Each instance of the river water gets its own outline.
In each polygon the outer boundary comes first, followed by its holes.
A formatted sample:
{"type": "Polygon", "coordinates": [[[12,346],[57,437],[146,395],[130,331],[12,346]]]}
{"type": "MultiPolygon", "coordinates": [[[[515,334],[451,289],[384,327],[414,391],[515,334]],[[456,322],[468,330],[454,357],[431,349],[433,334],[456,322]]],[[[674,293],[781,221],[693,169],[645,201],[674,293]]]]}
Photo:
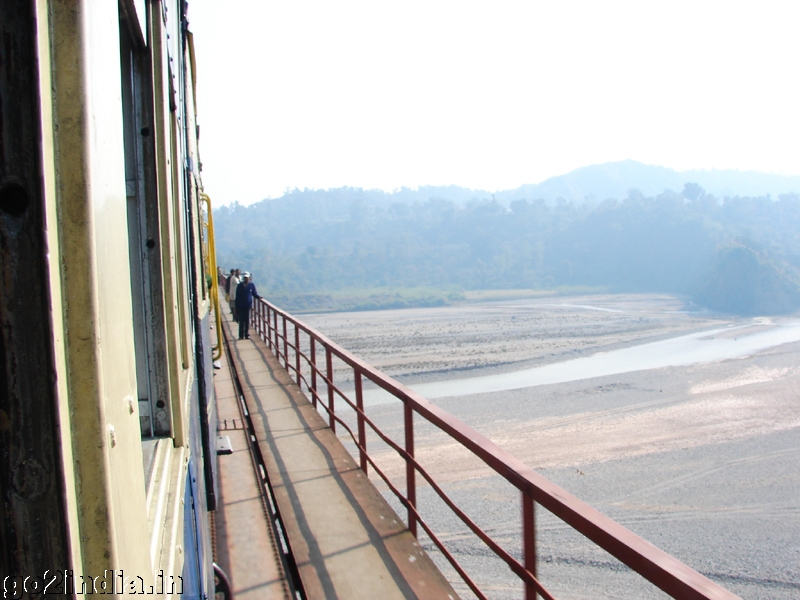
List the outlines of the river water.
{"type": "MultiPolygon", "coordinates": [[[[800,321],[780,324],[768,324],[758,327],[749,324],[695,333],[606,352],[599,352],[593,355],[511,372],[473,377],[461,377],[433,382],[414,384],[409,387],[428,399],[494,392],[559,383],[672,366],[683,366],[739,358],[787,343],[800,341],[800,321]]],[[[391,399],[384,391],[372,389],[364,392],[365,403],[369,405],[382,404],[391,399]]]]}

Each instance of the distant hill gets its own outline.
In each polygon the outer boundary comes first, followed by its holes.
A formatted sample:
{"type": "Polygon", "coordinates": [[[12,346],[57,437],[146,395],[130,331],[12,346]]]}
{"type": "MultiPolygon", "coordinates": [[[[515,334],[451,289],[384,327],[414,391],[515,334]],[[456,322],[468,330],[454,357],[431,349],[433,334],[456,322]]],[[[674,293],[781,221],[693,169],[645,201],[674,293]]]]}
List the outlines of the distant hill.
{"type": "Polygon", "coordinates": [[[550,178],[538,184],[527,184],[516,189],[494,193],[497,200],[506,202],[521,198],[540,199],[553,203],[559,198],[575,202],[589,200],[601,201],[609,198],[622,199],[627,197],[629,189],[637,189],[645,196],[655,196],[669,190],[680,194],[686,183],[697,183],[708,193],[719,199],[726,197],[743,196],[756,197],[770,195],[776,198],[781,194],[800,193],[800,177],[775,175],[752,171],[718,170],[701,171],[697,170],[680,172],[668,168],[644,164],[631,160],[582,167],[563,175],[550,178]]]}
{"type": "Polygon", "coordinates": [[[708,194],[720,199],[727,197],[757,197],[770,196],[774,199],[783,194],[800,194],[800,177],[776,175],[752,171],[719,170],[679,172],[668,168],[644,164],[633,160],[626,160],[578,168],[566,174],[553,177],[537,184],[526,184],[515,189],[492,192],[455,186],[424,186],[414,189],[405,187],[389,192],[348,187],[327,190],[293,189],[280,198],[261,201],[277,207],[283,203],[301,204],[323,215],[332,215],[343,210],[342,219],[347,216],[347,208],[353,202],[361,202],[374,206],[382,205],[423,203],[431,199],[449,200],[460,206],[474,200],[480,201],[493,199],[505,205],[520,199],[535,200],[540,199],[554,205],[560,198],[572,203],[599,202],[610,198],[625,199],[632,188],[646,197],[658,196],[668,190],[681,194],[686,183],[696,183],[708,194]]]}

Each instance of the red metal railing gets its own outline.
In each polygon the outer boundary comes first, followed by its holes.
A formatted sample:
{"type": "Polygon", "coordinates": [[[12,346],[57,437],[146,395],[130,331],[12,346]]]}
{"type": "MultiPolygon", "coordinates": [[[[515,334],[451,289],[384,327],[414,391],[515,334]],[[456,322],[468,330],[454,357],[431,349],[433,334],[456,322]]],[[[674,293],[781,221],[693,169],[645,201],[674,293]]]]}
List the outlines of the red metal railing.
{"type": "Polygon", "coordinates": [[[297,384],[308,392],[315,406],[323,408],[328,415],[330,427],[335,431],[338,424],[345,428],[358,450],[360,466],[366,474],[369,464],[408,512],[408,528],[416,536],[420,526],[478,598],[487,598],[418,512],[416,495],[417,477],[421,476],[457,517],[523,581],[527,600],[553,598],[536,577],[536,530],[533,505],[537,503],[672,597],[684,599],[734,599],[738,597],[628,530],[543,477],[466,424],[351,354],[324,336],[261,298],[251,312],[254,327],[287,371],[294,374],[297,384]],[[522,562],[507,552],[465,514],[419,464],[414,455],[414,415],[418,415],[460,444],[521,492],[522,562]],[[365,378],[403,402],[404,446],[400,446],[381,431],[364,411],[363,382],[365,378]],[[402,493],[376,464],[367,452],[366,433],[367,426],[405,461],[406,493],[402,493]],[[333,360],[334,356],[353,370],[355,403],[334,382],[333,360]],[[335,400],[338,395],[355,412],[357,423],[356,432],[335,412],[335,400]],[[324,402],[319,390],[320,379],[328,390],[324,402]],[[324,350],[324,367],[318,366],[318,350],[324,350]],[[301,333],[308,338],[307,353],[301,346],[301,333]],[[303,372],[301,360],[308,366],[310,379],[303,372]],[[293,328],[293,342],[289,340],[288,329],[293,328]]]}

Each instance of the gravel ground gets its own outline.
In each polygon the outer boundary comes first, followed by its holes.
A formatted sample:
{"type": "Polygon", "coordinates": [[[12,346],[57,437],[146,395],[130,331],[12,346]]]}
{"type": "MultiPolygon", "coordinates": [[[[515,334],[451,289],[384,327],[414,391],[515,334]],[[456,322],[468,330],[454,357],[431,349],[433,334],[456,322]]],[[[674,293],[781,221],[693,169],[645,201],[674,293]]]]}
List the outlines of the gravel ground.
{"type": "MultiPolygon", "coordinates": [[[[682,300],[666,295],[551,297],[523,300],[488,302],[447,307],[299,315],[300,319],[325,334],[337,343],[387,374],[408,383],[441,379],[459,372],[481,374],[510,371],[659,339],[693,331],[723,326],[731,321],[703,313],[685,311],[686,306],[682,300]]],[[[336,374],[337,381],[345,381],[349,374],[336,374]]]]}
{"type": "MultiPolygon", "coordinates": [[[[542,469],[538,472],[637,534],[743,598],[784,599],[800,597],[800,524],[797,496],[800,483],[797,466],[800,455],[800,441],[796,430],[715,445],[650,454],[634,458],[570,467],[542,469]]],[[[539,567],[540,579],[557,598],[662,598],[666,597],[603,551],[598,549],[541,508],[537,511],[539,567]]],[[[447,491],[481,526],[510,551],[519,555],[519,493],[494,476],[451,483],[447,491]]],[[[492,598],[518,598],[522,596],[507,568],[498,561],[491,560],[481,543],[452,521],[441,530],[461,562],[473,573],[492,598]]],[[[427,491],[422,502],[436,511],[441,509],[427,491]]]]}
{"type": "MultiPolygon", "coordinates": [[[[472,426],[556,484],[746,600],[800,598],[800,370],[800,344],[789,344],[741,359],[647,371],[496,393],[439,399],[435,403],[472,426]]],[[[407,382],[451,377],[448,366],[477,374],[515,369],[705,328],[719,327],[722,319],[680,312],[681,302],[664,296],[607,296],[492,303],[480,306],[307,316],[304,320],[356,354],[407,382]],[[513,328],[522,321],[544,333],[532,338],[513,328]]],[[[663,594],[541,508],[536,514],[540,579],[557,598],[664,598],[663,594]]],[[[475,521],[512,554],[520,555],[520,493],[442,436],[420,423],[416,430],[417,457],[475,521]]],[[[426,486],[418,490],[420,506],[462,564],[490,598],[520,598],[523,594],[515,576],[454,518],[426,486]]],[[[395,440],[402,440],[402,420],[398,406],[374,406],[369,413],[395,440]]],[[[403,465],[371,439],[370,447],[386,472],[402,482],[403,465]]],[[[456,582],[457,591],[470,598],[468,588],[456,582]]],[[[442,563],[452,582],[459,577],[442,563]]],[[[441,559],[429,542],[426,546],[437,561],[441,559]]]]}

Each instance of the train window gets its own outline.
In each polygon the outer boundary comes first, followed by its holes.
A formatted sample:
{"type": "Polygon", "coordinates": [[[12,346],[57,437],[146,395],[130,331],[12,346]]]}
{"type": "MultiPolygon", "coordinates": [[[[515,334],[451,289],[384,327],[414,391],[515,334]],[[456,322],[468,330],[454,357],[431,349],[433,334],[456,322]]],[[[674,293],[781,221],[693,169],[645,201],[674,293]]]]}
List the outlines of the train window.
{"type": "Polygon", "coordinates": [[[174,114],[170,120],[171,132],[171,156],[173,168],[173,206],[175,217],[173,224],[173,235],[176,240],[180,239],[181,243],[176,244],[176,284],[178,296],[178,310],[179,336],[182,366],[186,369],[190,368],[189,353],[192,331],[189,314],[186,307],[189,306],[188,289],[188,277],[184,266],[188,264],[186,255],[191,250],[186,247],[188,237],[186,223],[186,212],[181,204],[182,192],[179,185],[181,175],[178,170],[179,161],[178,136],[178,124],[174,114]]]}
{"type": "Polygon", "coordinates": [[[136,363],[136,376],[141,432],[144,438],[170,436],[172,431],[166,336],[160,247],[160,226],[155,177],[155,152],[150,133],[152,126],[152,88],[148,54],[134,41],[124,17],[120,20],[120,34],[124,146],[130,269],[136,363]]]}

